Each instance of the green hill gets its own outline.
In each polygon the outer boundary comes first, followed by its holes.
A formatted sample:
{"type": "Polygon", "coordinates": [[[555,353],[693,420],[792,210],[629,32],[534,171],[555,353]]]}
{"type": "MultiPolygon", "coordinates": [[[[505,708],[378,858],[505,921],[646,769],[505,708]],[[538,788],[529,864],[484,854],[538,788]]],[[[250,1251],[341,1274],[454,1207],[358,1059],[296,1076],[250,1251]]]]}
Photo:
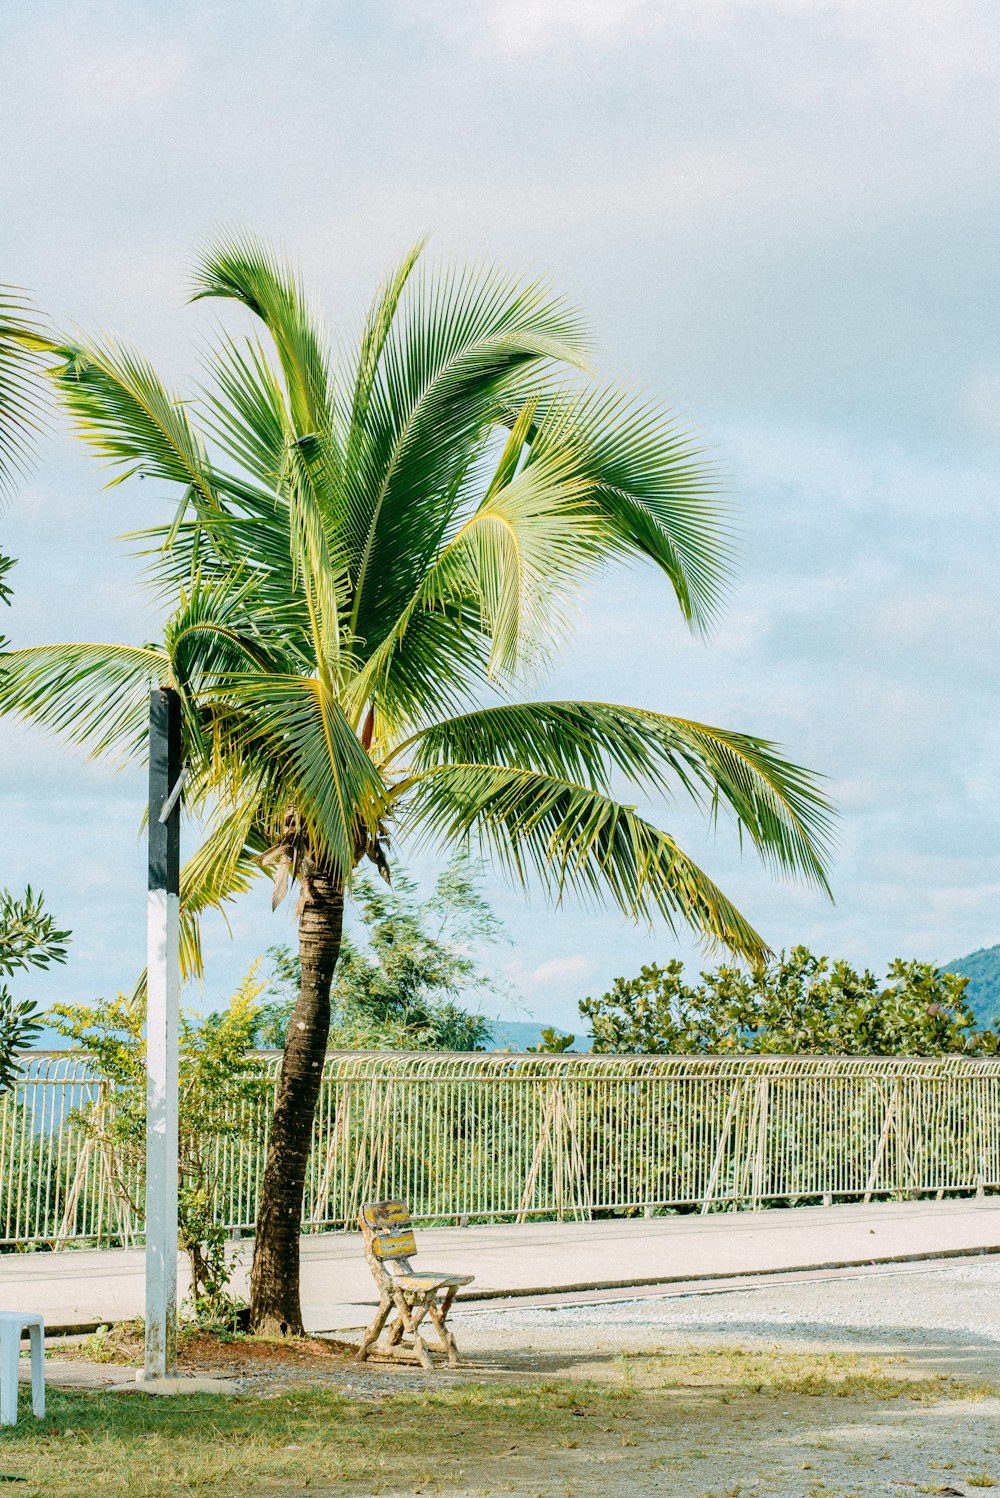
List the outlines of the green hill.
{"type": "MultiPolygon", "coordinates": [[[[540,1023],[503,1020],[491,1020],[492,1044],[489,1048],[499,1050],[509,1049],[516,1052],[522,1052],[541,1043],[544,1025],[540,1023]]],[[[575,1052],[590,1050],[590,1038],[578,1033],[571,1049],[575,1052]]],[[[566,1031],[553,1027],[558,1035],[565,1035],[566,1031]]]]}
{"type": "Polygon", "coordinates": [[[995,1022],[1000,1016],[1000,944],[989,948],[981,949],[942,965],[944,971],[964,976],[970,980],[966,992],[966,999],[976,1016],[979,1026],[983,1028],[996,1028],[995,1022]]]}

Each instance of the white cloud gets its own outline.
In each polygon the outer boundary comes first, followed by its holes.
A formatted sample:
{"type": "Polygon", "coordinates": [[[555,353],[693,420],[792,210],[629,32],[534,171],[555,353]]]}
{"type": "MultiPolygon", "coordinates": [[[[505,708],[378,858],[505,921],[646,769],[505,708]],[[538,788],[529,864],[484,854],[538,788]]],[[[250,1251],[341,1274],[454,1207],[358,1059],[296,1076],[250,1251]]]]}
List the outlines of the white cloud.
{"type": "Polygon", "coordinates": [[[531,985],[537,987],[554,984],[563,984],[573,981],[586,981],[593,971],[593,959],[581,954],[548,959],[539,965],[528,975],[527,982],[531,985]]]}
{"type": "Polygon", "coordinates": [[[514,58],[560,53],[576,44],[599,54],[611,45],[660,46],[684,56],[694,47],[739,47],[745,72],[766,79],[775,92],[790,99],[815,98],[833,87],[857,89],[876,68],[884,82],[914,97],[930,88],[947,89],[964,79],[985,77],[993,66],[990,51],[996,40],[995,15],[986,0],[883,0],[876,6],[868,0],[475,0],[464,9],[464,27],[449,0],[418,0],[417,10],[448,36],[460,29],[466,41],[479,33],[488,45],[514,58]],[[810,68],[801,67],[802,54],[808,56],[810,68]],[[794,55],[801,66],[787,66],[794,55]]]}

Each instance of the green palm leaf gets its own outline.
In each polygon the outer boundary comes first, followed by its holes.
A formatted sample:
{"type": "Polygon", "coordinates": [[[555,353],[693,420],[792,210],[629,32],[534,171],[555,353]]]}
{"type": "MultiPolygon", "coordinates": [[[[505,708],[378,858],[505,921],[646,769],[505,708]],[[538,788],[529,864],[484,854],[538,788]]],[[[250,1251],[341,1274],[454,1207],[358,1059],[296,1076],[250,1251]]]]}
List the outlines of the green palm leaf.
{"type": "Polygon", "coordinates": [[[0,502],[6,497],[16,476],[22,472],[33,450],[35,439],[45,423],[40,351],[45,344],[26,297],[14,288],[0,285],[0,502]]]}
{"type": "Polygon", "coordinates": [[[415,591],[423,570],[468,502],[467,477],[499,421],[499,411],[522,389],[531,394],[539,371],[553,364],[581,365],[587,348],[578,317],[539,283],[520,283],[496,269],[417,268],[407,279],[390,334],[384,339],[376,378],[370,380],[363,437],[353,438],[354,461],[343,477],[343,523],[355,548],[353,632],[375,649],[415,591]]]}
{"type": "Polygon", "coordinates": [[[710,944],[722,945],[756,963],[768,954],[766,943],[704,872],[677,845],[671,837],[610,796],[565,778],[533,770],[481,763],[452,763],[417,772],[406,782],[401,825],[416,838],[450,844],[472,838],[504,873],[523,886],[536,879],[557,906],[568,894],[599,904],[611,899],[628,918],[650,921],[659,914],[673,931],[685,924],[710,944]]]}
{"type": "Polygon", "coordinates": [[[257,860],[268,844],[257,826],[257,805],[254,797],[248,794],[242,806],[219,817],[192,857],[185,862],[180,875],[181,937],[181,976],[202,978],[204,971],[201,942],[201,918],[207,910],[214,909],[225,915],[227,904],[248,890],[262,871],[257,860]]]}
{"type": "Polygon", "coordinates": [[[607,526],[607,551],[627,557],[637,554],[649,558],[667,575],[685,619],[699,627],[706,627],[716,615],[731,558],[731,545],[719,474],[675,416],[618,388],[566,392],[551,401],[532,441],[530,461],[537,461],[555,449],[572,453],[578,475],[589,482],[591,501],[607,526]]]}
{"type": "Polygon", "coordinates": [[[480,505],[428,564],[417,589],[386,638],[359,673],[353,690],[357,696],[375,693],[387,704],[391,702],[401,721],[432,705],[419,682],[435,683],[444,658],[458,650],[460,668],[467,676],[474,658],[477,676],[510,680],[546,662],[567,630],[566,604],[573,588],[597,570],[602,558],[600,527],[593,513],[580,504],[585,485],[569,471],[566,456],[556,453],[513,474],[504,454],[498,469],[499,483],[494,479],[480,505]],[[413,629],[418,615],[429,615],[434,623],[420,634],[413,629]],[[456,617],[465,627],[454,633],[449,626],[456,617]]]}
{"type": "Polygon", "coordinates": [[[828,892],[823,862],[832,829],[829,807],[812,774],[777,755],[774,744],[758,738],[644,710],[593,702],[532,702],[489,708],[430,726],[399,747],[395,753],[423,770],[436,764],[488,762],[514,767],[531,766],[609,792],[615,778],[623,778],[649,792],[668,795],[679,787],[714,816],[725,805],[764,859],[777,871],[803,876],[828,892]]]}
{"type": "Polygon", "coordinates": [[[198,504],[204,520],[217,505],[215,485],[203,444],[190,423],[183,402],[163,386],[149,362],[125,347],[75,344],[55,349],[59,359],[55,372],[55,385],[73,418],[78,434],[116,470],[110,488],[137,474],[176,483],[198,504]]]}
{"type": "Polygon", "coordinates": [[[169,660],[166,652],[152,647],[142,648],[81,643],[33,647],[5,652],[0,657],[0,713],[12,712],[87,750],[91,757],[104,757],[120,767],[145,754],[148,732],[148,693],[169,678],[169,660]]]}
{"type": "Polygon", "coordinates": [[[195,271],[193,301],[208,297],[233,299],[243,304],[263,322],[274,342],[285,380],[291,421],[300,434],[318,435],[327,428],[330,408],[329,359],[325,339],[307,300],[299,275],[264,243],[250,234],[234,234],[222,240],[199,258],[195,271]]]}
{"type": "Polygon", "coordinates": [[[262,760],[280,768],[280,779],[286,799],[295,805],[308,831],[316,858],[341,880],[347,882],[369,838],[376,836],[388,805],[387,787],[329,687],[322,680],[245,673],[229,676],[224,683],[226,698],[235,706],[227,730],[235,751],[232,765],[259,766],[262,760]]]}

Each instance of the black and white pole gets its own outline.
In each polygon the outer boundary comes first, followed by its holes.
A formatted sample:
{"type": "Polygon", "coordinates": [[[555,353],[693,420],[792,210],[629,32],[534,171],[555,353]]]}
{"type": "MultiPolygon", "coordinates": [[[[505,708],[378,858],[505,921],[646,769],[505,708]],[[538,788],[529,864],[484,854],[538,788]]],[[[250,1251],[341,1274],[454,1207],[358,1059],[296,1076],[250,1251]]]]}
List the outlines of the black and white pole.
{"type": "Polygon", "coordinates": [[[176,1362],[178,1132],[179,893],[179,801],[182,782],[180,704],[177,694],[168,688],[150,692],[147,947],[147,1015],[146,1260],[145,1380],[173,1376],[176,1362]]]}

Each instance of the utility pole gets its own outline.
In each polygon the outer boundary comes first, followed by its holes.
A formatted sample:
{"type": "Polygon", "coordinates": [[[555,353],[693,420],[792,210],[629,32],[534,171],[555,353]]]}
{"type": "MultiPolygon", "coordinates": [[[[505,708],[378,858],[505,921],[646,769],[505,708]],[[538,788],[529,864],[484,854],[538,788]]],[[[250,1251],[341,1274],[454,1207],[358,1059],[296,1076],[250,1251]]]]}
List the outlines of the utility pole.
{"type": "Polygon", "coordinates": [[[180,702],[174,690],[163,688],[150,692],[149,759],[146,1070],[147,1074],[146,1153],[146,1299],[144,1380],[161,1379],[175,1374],[177,1311],[178,1077],[179,949],[179,803],[182,784],[180,702]]]}

